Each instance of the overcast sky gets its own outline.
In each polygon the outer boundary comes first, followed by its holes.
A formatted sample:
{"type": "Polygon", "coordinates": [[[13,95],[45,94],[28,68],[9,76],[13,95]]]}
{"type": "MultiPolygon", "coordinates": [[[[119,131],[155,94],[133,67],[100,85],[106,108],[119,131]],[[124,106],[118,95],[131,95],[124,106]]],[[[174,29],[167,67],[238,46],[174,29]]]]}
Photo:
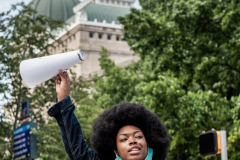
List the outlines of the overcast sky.
{"type": "MultiPolygon", "coordinates": [[[[0,13],[4,11],[4,12],[9,10],[11,6],[11,4],[15,4],[23,1],[26,3],[24,4],[28,4],[33,0],[0,0],[0,13]]],[[[139,4],[139,0],[136,0],[134,4],[134,7],[138,9],[142,8],[141,7],[139,4]]]]}

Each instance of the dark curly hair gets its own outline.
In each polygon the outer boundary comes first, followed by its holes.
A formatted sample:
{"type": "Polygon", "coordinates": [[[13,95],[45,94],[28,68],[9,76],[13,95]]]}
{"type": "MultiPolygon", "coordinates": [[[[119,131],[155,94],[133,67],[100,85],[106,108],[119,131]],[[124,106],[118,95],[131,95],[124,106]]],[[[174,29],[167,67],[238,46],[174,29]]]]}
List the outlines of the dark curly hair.
{"type": "Polygon", "coordinates": [[[101,159],[106,160],[114,160],[116,156],[113,151],[117,149],[116,144],[116,136],[119,130],[124,126],[128,125],[132,125],[137,127],[142,130],[146,139],[148,146],[153,149],[153,160],[165,160],[170,143],[167,131],[165,127],[161,122],[158,116],[145,108],[143,105],[132,103],[127,102],[123,102],[110,108],[104,111],[94,123],[93,126],[93,132],[91,139],[92,145],[95,150],[99,155],[101,159]]]}

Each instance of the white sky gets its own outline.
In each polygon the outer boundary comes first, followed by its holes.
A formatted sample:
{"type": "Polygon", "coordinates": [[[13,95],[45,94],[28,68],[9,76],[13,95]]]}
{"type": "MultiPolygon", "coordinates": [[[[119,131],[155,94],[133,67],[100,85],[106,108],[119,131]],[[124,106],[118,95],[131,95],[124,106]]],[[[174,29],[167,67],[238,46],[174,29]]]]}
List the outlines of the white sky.
{"type": "MultiPolygon", "coordinates": [[[[33,0],[0,0],[0,13],[3,12],[5,12],[9,10],[11,6],[11,4],[14,4],[19,3],[23,1],[26,3],[24,4],[28,4],[33,0]]],[[[139,0],[136,0],[134,4],[134,7],[138,9],[141,9],[141,7],[139,3],[139,0]]],[[[82,1],[84,0],[80,0],[82,1]]]]}

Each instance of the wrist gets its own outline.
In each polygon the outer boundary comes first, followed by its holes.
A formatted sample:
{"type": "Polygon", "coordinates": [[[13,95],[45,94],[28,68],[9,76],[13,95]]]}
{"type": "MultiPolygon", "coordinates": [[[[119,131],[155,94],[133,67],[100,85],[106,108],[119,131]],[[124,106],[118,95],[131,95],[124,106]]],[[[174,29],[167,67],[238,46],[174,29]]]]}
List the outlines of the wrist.
{"type": "Polygon", "coordinates": [[[69,95],[60,95],[62,96],[57,96],[58,102],[62,100],[63,99],[69,95]]]}

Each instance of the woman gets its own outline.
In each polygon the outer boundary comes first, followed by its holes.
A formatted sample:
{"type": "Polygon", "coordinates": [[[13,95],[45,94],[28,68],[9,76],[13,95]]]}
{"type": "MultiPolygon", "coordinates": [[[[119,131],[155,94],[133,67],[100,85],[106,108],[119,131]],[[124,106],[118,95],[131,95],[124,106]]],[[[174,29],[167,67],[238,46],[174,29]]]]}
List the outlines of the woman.
{"type": "Polygon", "coordinates": [[[92,144],[95,150],[89,149],[82,134],[81,127],[74,113],[75,106],[71,101],[69,94],[70,84],[70,79],[68,75],[59,70],[59,76],[55,77],[57,97],[59,102],[57,103],[49,109],[48,114],[56,119],[61,130],[63,140],[65,149],[68,155],[71,160],[138,160],[163,160],[166,158],[169,145],[169,140],[166,128],[161,122],[157,115],[151,112],[141,105],[133,103],[124,102],[114,106],[104,111],[95,122],[93,126],[92,144]]]}

